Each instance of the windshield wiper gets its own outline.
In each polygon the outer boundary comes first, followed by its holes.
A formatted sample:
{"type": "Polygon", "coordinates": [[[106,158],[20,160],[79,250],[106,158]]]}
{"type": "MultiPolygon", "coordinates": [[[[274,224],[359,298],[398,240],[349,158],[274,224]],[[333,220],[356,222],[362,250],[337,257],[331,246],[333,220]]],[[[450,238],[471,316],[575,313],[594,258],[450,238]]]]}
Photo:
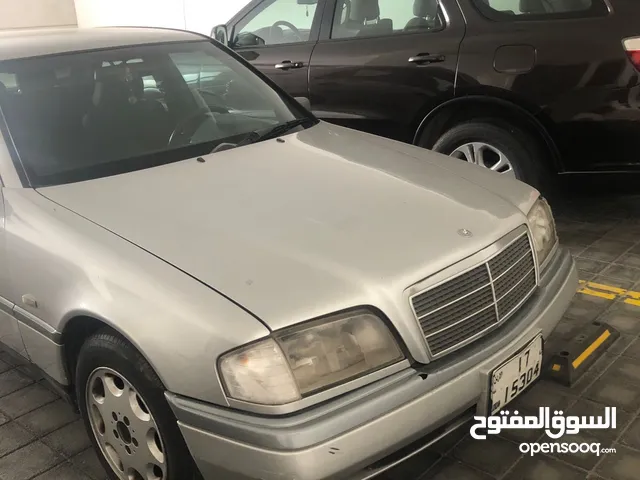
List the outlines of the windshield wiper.
{"type": "Polygon", "coordinates": [[[264,133],[260,135],[257,141],[270,139],[281,135],[299,126],[311,121],[311,118],[302,118],[289,121],[271,128],[264,133]]]}
{"type": "Polygon", "coordinates": [[[211,153],[215,153],[219,151],[235,148],[270,139],[277,137],[301,125],[311,122],[313,120],[307,117],[293,120],[265,129],[250,132],[244,139],[237,143],[230,143],[226,142],[218,145],[213,149],[211,153]]]}

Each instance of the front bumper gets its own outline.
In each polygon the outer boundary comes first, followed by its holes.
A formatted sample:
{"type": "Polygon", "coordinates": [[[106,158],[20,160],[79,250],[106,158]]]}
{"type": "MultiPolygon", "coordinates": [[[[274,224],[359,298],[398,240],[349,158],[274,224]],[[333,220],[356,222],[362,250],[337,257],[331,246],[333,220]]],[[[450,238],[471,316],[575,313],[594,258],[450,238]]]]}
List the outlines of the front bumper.
{"type": "Polygon", "coordinates": [[[327,403],[288,417],[266,417],[246,414],[205,404],[171,394],[167,395],[189,449],[205,479],[223,478],[227,480],[316,480],[341,478],[362,480],[371,478],[423,449],[465,422],[486,397],[487,374],[540,332],[547,338],[566,310],[577,288],[577,271],[571,255],[559,248],[541,279],[541,286],[516,315],[501,328],[465,349],[419,369],[411,368],[327,403]]]}

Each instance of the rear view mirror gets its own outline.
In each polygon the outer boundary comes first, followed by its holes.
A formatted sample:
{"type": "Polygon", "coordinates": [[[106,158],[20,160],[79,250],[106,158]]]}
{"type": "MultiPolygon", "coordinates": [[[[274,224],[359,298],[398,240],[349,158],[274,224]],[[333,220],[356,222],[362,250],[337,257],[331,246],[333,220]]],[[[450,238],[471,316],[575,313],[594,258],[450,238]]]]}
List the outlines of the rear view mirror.
{"type": "Polygon", "coordinates": [[[228,33],[226,25],[218,25],[212,29],[211,33],[211,37],[217,41],[225,45],[228,45],[228,33]]]}
{"type": "Polygon", "coordinates": [[[316,5],[318,2],[318,0],[297,0],[297,4],[300,5],[316,5]]]}
{"type": "Polygon", "coordinates": [[[311,105],[310,100],[306,97],[295,97],[294,99],[304,108],[309,111],[311,111],[311,105]]]}

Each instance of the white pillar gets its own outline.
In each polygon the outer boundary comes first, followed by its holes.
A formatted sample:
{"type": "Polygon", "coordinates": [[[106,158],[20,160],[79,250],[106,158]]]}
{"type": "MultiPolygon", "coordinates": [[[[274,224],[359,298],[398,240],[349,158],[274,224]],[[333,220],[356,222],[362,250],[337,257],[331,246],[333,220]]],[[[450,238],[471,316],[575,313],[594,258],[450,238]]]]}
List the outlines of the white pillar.
{"type": "Polygon", "coordinates": [[[184,0],[186,8],[186,21],[187,29],[193,31],[209,35],[214,26],[225,23],[247,4],[249,0],[184,0]]]}
{"type": "Polygon", "coordinates": [[[78,23],[79,27],[112,26],[153,26],[185,29],[184,0],[75,0],[78,23]]]}
{"type": "Polygon", "coordinates": [[[71,26],[76,26],[76,16],[74,4],[74,0],[0,0],[0,29],[27,28],[71,26]]]}
{"type": "Polygon", "coordinates": [[[213,27],[227,21],[237,12],[247,4],[249,0],[75,0],[78,22],[79,27],[108,26],[152,26],[185,29],[209,35],[213,27]]]}

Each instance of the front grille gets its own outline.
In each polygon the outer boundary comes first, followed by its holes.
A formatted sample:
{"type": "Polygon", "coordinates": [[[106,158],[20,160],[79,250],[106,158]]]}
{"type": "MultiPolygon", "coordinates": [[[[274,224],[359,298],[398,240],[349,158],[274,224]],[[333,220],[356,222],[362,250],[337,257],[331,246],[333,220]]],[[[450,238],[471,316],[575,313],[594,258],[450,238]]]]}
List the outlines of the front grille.
{"type": "Polygon", "coordinates": [[[487,262],[439,285],[416,295],[411,298],[411,304],[425,336],[430,351],[433,356],[440,356],[466,344],[475,337],[503,322],[512,315],[536,287],[536,275],[534,258],[528,236],[523,234],[487,262]]]}

